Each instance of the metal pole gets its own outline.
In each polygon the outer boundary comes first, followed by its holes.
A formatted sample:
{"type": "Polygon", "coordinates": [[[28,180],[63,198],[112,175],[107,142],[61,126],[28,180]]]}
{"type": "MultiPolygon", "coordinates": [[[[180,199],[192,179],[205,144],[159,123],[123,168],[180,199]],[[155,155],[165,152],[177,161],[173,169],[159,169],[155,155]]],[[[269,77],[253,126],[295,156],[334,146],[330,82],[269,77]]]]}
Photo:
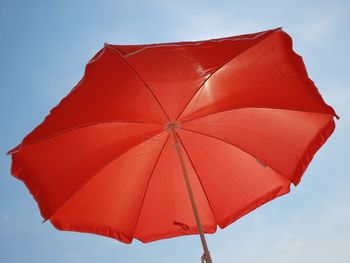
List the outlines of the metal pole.
{"type": "Polygon", "coordinates": [[[204,252],[201,258],[202,263],[212,263],[212,261],[208,248],[204,234],[198,211],[193,194],[188,175],[186,167],[184,161],[183,157],[179,140],[176,135],[176,134],[175,130],[176,126],[175,124],[169,124],[169,129],[170,127],[174,140],[175,144],[175,148],[180,161],[184,176],[188,192],[192,206],[197,225],[198,230],[199,232],[202,245],[204,252]]]}

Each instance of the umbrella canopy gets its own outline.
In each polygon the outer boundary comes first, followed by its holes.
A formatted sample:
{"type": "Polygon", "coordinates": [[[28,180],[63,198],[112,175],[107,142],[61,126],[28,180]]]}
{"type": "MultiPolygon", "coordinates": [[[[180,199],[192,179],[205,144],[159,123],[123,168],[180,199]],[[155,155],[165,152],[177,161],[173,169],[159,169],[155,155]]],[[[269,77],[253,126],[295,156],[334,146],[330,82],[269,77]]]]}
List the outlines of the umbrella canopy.
{"type": "Polygon", "coordinates": [[[37,202],[44,220],[49,220],[57,229],[93,233],[110,237],[129,244],[135,238],[143,242],[202,232],[215,233],[217,226],[223,228],[263,204],[289,191],[290,184],[297,185],[316,151],[323,145],[334,129],[334,110],[325,103],[314,84],[308,77],[302,58],[293,52],[291,38],[279,28],[258,33],[205,41],[142,45],[105,45],[86,66],[85,75],[72,91],[55,107],[41,124],[22,140],[21,144],[9,152],[12,156],[12,175],[23,181],[37,202]]]}

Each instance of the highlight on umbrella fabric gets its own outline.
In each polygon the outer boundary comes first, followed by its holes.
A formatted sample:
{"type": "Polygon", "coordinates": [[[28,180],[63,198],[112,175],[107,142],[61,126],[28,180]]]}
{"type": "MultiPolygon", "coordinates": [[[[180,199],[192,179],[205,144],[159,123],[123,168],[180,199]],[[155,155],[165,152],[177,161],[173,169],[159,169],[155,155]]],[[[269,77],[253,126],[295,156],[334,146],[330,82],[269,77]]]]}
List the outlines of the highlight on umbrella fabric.
{"type": "Polygon", "coordinates": [[[308,77],[302,58],[293,51],[291,37],[280,28],[257,33],[203,41],[140,45],[106,45],[89,61],[82,79],[75,87],[50,113],[41,124],[25,137],[19,145],[9,152],[12,156],[12,175],[23,181],[38,204],[42,217],[60,230],[87,232],[114,238],[125,243],[131,243],[134,238],[143,242],[200,233],[204,251],[203,261],[210,262],[203,233],[214,233],[218,227],[223,228],[265,203],[289,192],[291,184],[297,185],[314,155],[335,129],[334,117],[338,118],[333,108],[326,104],[312,81],[308,77]]]}

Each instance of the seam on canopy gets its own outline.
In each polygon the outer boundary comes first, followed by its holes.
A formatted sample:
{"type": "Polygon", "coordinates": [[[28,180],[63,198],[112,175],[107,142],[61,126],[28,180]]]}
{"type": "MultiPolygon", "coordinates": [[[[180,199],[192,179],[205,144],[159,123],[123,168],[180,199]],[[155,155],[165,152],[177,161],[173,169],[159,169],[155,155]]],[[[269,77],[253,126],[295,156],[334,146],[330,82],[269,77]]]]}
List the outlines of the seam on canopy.
{"type": "Polygon", "coordinates": [[[201,179],[198,172],[197,171],[191,158],[185,146],[178,133],[176,133],[183,148],[185,153],[187,156],[193,168],[202,188],[204,194],[207,200],[208,204],[210,208],[215,221],[216,225],[218,225],[218,221],[215,215],[214,211],[210,202],[207,194],[204,187],[201,179]]]}
{"type": "Polygon", "coordinates": [[[43,223],[51,219],[54,214],[70,200],[86,185],[94,178],[99,175],[101,171],[109,165],[109,164],[118,159],[125,154],[136,147],[145,142],[152,139],[162,133],[165,130],[160,130],[162,131],[156,133],[156,134],[149,138],[144,140],[137,144],[132,146],[117,156],[112,158],[109,160],[91,176],[84,182],[66,199],[62,202],[62,204],[57,207],[48,217],[44,219],[43,223]]]}
{"type": "MultiPolygon", "coordinates": [[[[260,160],[261,159],[248,152],[240,147],[236,146],[236,145],[229,142],[223,139],[204,133],[193,130],[186,128],[182,127],[179,129],[182,129],[190,132],[199,134],[205,136],[210,137],[217,140],[224,142],[244,152],[249,155],[255,159],[256,159],[260,160]]],[[[283,175],[283,173],[270,166],[269,164],[266,164],[271,170],[275,171],[278,175],[283,177],[283,179],[289,181],[291,184],[291,180],[287,177],[283,175]]]]}
{"type": "Polygon", "coordinates": [[[30,146],[47,140],[63,134],[68,133],[75,130],[87,127],[101,124],[112,123],[129,123],[153,125],[157,125],[157,123],[151,123],[138,121],[118,120],[107,120],[103,121],[100,121],[88,123],[72,127],[52,134],[28,143],[24,143],[24,140],[17,146],[11,150],[7,152],[7,155],[13,154],[19,151],[24,147],[30,146]]]}
{"type": "Polygon", "coordinates": [[[123,61],[134,73],[144,84],[145,86],[149,91],[152,95],[159,106],[163,112],[163,113],[168,121],[170,121],[170,119],[168,115],[160,102],[148,84],[143,78],[129,62],[120,54],[119,50],[115,49],[113,46],[106,44],[106,47],[110,48],[110,49],[114,55],[115,55],[123,61]]]}
{"type": "MultiPolygon", "coordinates": [[[[241,183],[238,182],[235,178],[235,176],[230,177],[231,181],[239,191],[246,201],[249,201],[251,198],[251,193],[248,193],[248,190],[246,186],[241,183]]],[[[215,165],[218,166],[220,165],[217,161],[213,160],[213,164],[215,161],[215,165]]],[[[220,223],[218,219],[217,221],[217,225],[220,225],[220,223]]],[[[203,148],[202,149],[203,151],[203,148]]]]}
{"type": "Polygon", "coordinates": [[[56,111],[59,106],[62,105],[63,102],[67,100],[67,97],[71,94],[73,94],[80,85],[84,82],[86,78],[86,74],[88,67],[89,67],[96,62],[101,58],[105,51],[105,48],[103,48],[95,54],[93,58],[89,60],[89,62],[85,65],[85,69],[83,77],[80,80],[64,98],[62,98],[58,104],[50,110],[49,114],[44,118],[42,122],[21,141],[21,143],[11,150],[7,152],[7,155],[11,154],[18,151],[21,147],[25,138],[32,134],[32,133],[40,127],[43,126],[44,122],[52,115],[54,111],[56,111]]]}
{"type": "Polygon", "coordinates": [[[338,119],[337,115],[335,115],[332,113],[320,112],[303,110],[282,108],[278,107],[257,106],[256,107],[250,106],[249,106],[239,106],[237,107],[231,108],[213,112],[206,114],[201,115],[190,119],[183,119],[185,120],[178,122],[181,123],[186,123],[203,118],[209,116],[221,113],[235,110],[254,109],[269,109],[274,110],[293,111],[298,112],[309,113],[320,114],[331,115],[338,119]]]}
{"type": "MultiPolygon", "coordinates": [[[[236,58],[240,56],[251,49],[253,47],[260,43],[273,34],[273,33],[278,32],[282,29],[279,28],[277,29],[270,30],[268,31],[264,31],[262,32],[258,35],[255,37],[264,36],[262,35],[266,34],[266,36],[256,43],[235,56],[230,58],[227,60],[213,72],[210,76],[205,79],[202,83],[196,90],[190,98],[176,118],[176,120],[178,120],[191,102],[199,90],[203,89],[206,83],[214,74],[236,58]]],[[[196,102],[197,103],[199,97],[196,102]]]]}
{"type": "Polygon", "coordinates": [[[149,178],[147,184],[143,197],[140,208],[137,218],[137,220],[133,232],[132,236],[133,238],[138,225],[140,216],[142,211],[142,209],[149,186],[151,179],[154,173],[154,171],[157,165],[161,155],[170,136],[170,134],[169,134],[166,139],[161,149],[153,167],[149,178]]]}

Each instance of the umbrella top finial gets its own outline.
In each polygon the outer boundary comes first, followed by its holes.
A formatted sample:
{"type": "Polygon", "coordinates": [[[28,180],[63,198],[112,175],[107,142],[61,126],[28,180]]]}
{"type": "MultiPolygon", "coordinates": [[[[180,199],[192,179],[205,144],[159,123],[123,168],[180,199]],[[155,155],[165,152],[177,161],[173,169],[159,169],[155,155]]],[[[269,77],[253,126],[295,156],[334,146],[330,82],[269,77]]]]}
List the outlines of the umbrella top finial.
{"type": "Polygon", "coordinates": [[[166,130],[170,131],[174,129],[180,128],[180,123],[176,122],[167,122],[164,126],[164,130],[166,130]]]}

